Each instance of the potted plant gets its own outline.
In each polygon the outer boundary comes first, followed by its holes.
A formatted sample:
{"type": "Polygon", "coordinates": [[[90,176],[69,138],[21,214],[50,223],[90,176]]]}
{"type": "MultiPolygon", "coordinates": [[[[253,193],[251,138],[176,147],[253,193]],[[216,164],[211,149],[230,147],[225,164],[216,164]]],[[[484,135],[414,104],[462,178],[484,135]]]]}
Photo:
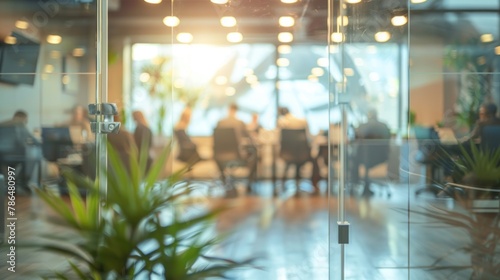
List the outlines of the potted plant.
{"type": "MultiPolygon", "coordinates": [[[[482,148],[471,142],[467,149],[462,143],[458,145],[459,149],[459,153],[452,162],[454,171],[453,176],[455,182],[459,182],[464,187],[467,198],[472,200],[483,199],[495,199],[497,200],[500,188],[500,149],[491,150],[482,148]]],[[[447,157],[453,157],[453,155],[447,154],[447,157]]]]}
{"type": "MultiPolygon", "coordinates": [[[[460,143],[459,148],[460,154],[453,159],[454,173],[454,179],[459,183],[449,183],[447,191],[458,207],[453,210],[432,206],[424,210],[411,210],[412,213],[428,217],[436,221],[444,227],[456,227],[462,229],[467,235],[469,242],[460,244],[453,252],[462,251],[470,254],[470,264],[466,266],[441,266],[441,264],[449,255],[444,256],[436,260],[429,268],[433,269],[472,270],[470,279],[498,279],[500,275],[500,254],[499,250],[500,232],[500,199],[499,195],[500,185],[500,149],[494,150],[485,150],[470,142],[470,149],[460,143]]],[[[445,152],[446,158],[453,156],[445,152]]]]}
{"type": "Polygon", "coordinates": [[[240,262],[209,256],[209,251],[220,240],[220,236],[207,236],[207,231],[211,229],[213,220],[222,209],[214,209],[187,216],[181,209],[191,189],[185,184],[175,184],[188,167],[174,174],[165,180],[157,181],[169,153],[168,149],[164,151],[146,174],[146,156],[137,159],[133,152],[129,169],[124,165],[113,148],[109,146],[108,192],[106,196],[97,189],[95,183],[68,170],[64,172],[68,182],[70,202],[46,189],[36,191],[40,198],[54,210],[65,227],[74,232],[71,238],[62,241],[60,237],[46,236],[43,242],[30,245],[47,251],[66,255],[71,269],[65,272],[55,272],[50,275],[42,275],[47,279],[129,279],[158,277],[162,279],[204,279],[208,277],[224,277],[225,273],[232,269],[249,263],[250,260],[240,262]],[[84,198],[77,189],[83,187],[89,191],[84,198]]]}

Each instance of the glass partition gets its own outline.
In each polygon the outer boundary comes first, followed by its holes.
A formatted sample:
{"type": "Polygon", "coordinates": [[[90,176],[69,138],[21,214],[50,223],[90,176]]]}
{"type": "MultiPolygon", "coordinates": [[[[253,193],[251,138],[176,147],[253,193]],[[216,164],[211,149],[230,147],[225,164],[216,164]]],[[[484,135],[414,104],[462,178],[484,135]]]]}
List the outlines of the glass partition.
{"type": "Polygon", "coordinates": [[[499,32],[498,1],[485,1],[470,3],[459,1],[428,1],[424,3],[413,2],[409,7],[409,107],[408,155],[410,192],[409,197],[409,277],[417,278],[426,277],[439,278],[448,277],[478,279],[498,278],[498,270],[493,269],[494,263],[499,263],[493,255],[496,250],[496,241],[490,242],[486,235],[496,240],[498,225],[494,220],[498,215],[498,209],[476,209],[476,200],[497,197],[493,195],[483,196],[484,192],[495,188],[495,183],[481,184],[479,180],[469,180],[481,161],[485,164],[481,169],[487,174],[493,174],[487,168],[498,165],[489,160],[490,149],[484,144],[494,138],[485,134],[480,138],[473,133],[479,122],[491,122],[479,114],[482,104],[498,104],[497,75],[497,49],[499,32]]]}
{"type": "MultiPolygon", "coordinates": [[[[17,176],[5,178],[9,187],[15,186],[15,190],[9,190],[6,198],[3,190],[1,210],[11,210],[6,219],[16,224],[15,230],[6,230],[1,240],[15,247],[15,259],[16,273],[7,270],[7,266],[2,265],[2,278],[6,279],[10,277],[33,278],[35,274],[48,269],[47,264],[43,260],[46,254],[24,248],[19,245],[39,240],[43,235],[50,236],[61,232],[47,222],[52,214],[47,209],[40,200],[36,191],[45,188],[63,196],[68,194],[67,182],[62,178],[62,169],[68,168],[91,178],[95,178],[95,148],[94,135],[91,131],[90,124],[92,117],[88,115],[87,104],[95,103],[96,59],[96,1],[7,1],[0,3],[0,93],[0,118],[2,122],[0,136],[2,144],[1,159],[2,173],[7,169],[12,169],[17,176]],[[7,131],[14,127],[23,131],[19,134],[7,131]]],[[[56,262],[65,261],[63,257],[50,255],[56,262]]],[[[6,223],[2,223],[3,230],[6,223]]]]}
{"type": "MultiPolygon", "coordinates": [[[[222,242],[210,247],[207,255],[239,261],[254,258],[253,264],[226,274],[236,279],[279,279],[300,278],[323,279],[492,279],[498,277],[496,254],[498,206],[498,158],[490,158],[498,145],[496,129],[489,130],[477,125],[488,113],[482,104],[499,104],[498,70],[499,2],[495,0],[467,1],[450,0],[322,1],[225,1],[221,0],[145,1],[44,1],[10,0],[0,3],[0,141],[2,173],[12,167],[20,174],[5,181],[7,188],[16,180],[15,215],[20,226],[14,237],[19,241],[37,240],[39,233],[64,238],[71,234],[48,223],[53,217],[33,190],[43,187],[67,199],[68,186],[60,171],[67,167],[95,180],[96,167],[106,163],[107,152],[96,153],[95,135],[89,125],[97,118],[85,111],[89,103],[116,102],[122,134],[132,135],[141,124],[150,126],[152,137],[148,158],[153,161],[163,156],[166,147],[173,148],[160,172],[161,180],[185,170],[173,186],[190,186],[188,199],[179,203],[186,218],[222,205],[226,208],[204,234],[225,234],[222,242]],[[14,144],[6,127],[18,121],[29,135],[26,164],[7,160],[14,144]],[[98,5],[105,3],[109,12],[99,17],[98,5]],[[226,135],[228,126],[238,132],[226,135]],[[100,20],[110,23],[97,28],[100,20]]],[[[46,271],[45,253],[19,249],[15,257],[22,277],[46,271]]],[[[172,207],[155,216],[160,222],[172,221],[172,207]]],[[[3,227],[4,242],[14,231],[3,227]]],[[[10,188],[2,201],[13,200],[10,188]]],[[[497,124],[495,117],[487,124],[497,124]]]]}

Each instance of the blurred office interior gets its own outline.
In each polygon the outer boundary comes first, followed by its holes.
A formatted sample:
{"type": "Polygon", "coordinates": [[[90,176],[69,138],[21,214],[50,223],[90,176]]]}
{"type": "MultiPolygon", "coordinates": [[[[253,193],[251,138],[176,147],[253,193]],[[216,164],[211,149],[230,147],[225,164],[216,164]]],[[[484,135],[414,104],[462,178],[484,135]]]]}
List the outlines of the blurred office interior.
{"type": "MultiPolygon", "coordinates": [[[[133,112],[141,112],[152,134],[148,153],[154,162],[168,146],[173,148],[160,174],[164,178],[192,163],[181,179],[194,186],[195,207],[217,204],[230,205],[232,210],[216,218],[217,230],[229,232],[227,240],[213,250],[215,256],[234,259],[257,258],[258,266],[229,273],[234,279],[467,279],[475,273],[470,250],[460,250],[475,239],[463,231],[415,212],[438,208],[460,213],[467,210],[447,188],[464,184],[448,173],[444,162],[421,158],[423,139],[432,144],[434,152],[467,136],[479,118],[481,104],[500,104],[499,76],[500,62],[500,2],[493,0],[194,0],[2,0],[0,6],[0,122],[9,121],[19,109],[29,115],[25,127],[40,142],[26,152],[40,155],[35,168],[20,181],[17,195],[19,217],[24,219],[17,238],[29,240],[42,233],[51,233],[50,212],[38,198],[34,189],[48,187],[67,197],[61,173],[61,167],[73,167],[86,176],[100,180],[96,161],[106,158],[95,151],[96,133],[75,128],[74,107],[88,108],[88,104],[115,103],[122,131],[133,133],[138,125],[133,112]],[[250,127],[254,117],[258,126],[251,135],[254,147],[255,180],[251,182],[248,162],[221,171],[218,165],[214,131],[220,120],[225,118],[231,105],[237,105],[236,117],[250,127]],[[352,155],[359,144],[359,127],[368,121],[370,111],[376,111],[378,120],[387,125],[390,135],[383,150],[378,143],[368,148],[371,158],[381,158],[372,165],[354,165],[352,155]],[[308,157],[301,163],[288,159],[281,150],[294,139],[283,139],[279,120],[281,107],[307,123],[307,144],[291,151],[292,156],[307,148],[308,157]],[[184,139],[199,156],[195,163],[181,157],[184,139]],[[338,236],[342,223],[349,224],[349,242],[343,245],[338,236]],[[50,133],[66,140],[49,144],[50,133]],[[179,122],[187,139],[178,137],[179,122]],[[351,176],[354,167],[361,179],[355,181],[351,176]],[[99,15],[103,1],[107,6],[104,16],[99,15]],[[417,135],[421,128],[430,133],[426,137],[417,135]],[[289,163],[301,168],[284,170],[289,163]],[[188,122],[183,121],[187,107],[189,111],[188,122]],[[101,53],[104,40],[108,53],[101,53]],[[444,140],[446,131],[451,131],[452,136],[444,140]]],[[[45,258],[27,252],[17,261],[22,276],[44,269],[45,258]]],[[[7,154],[5,146],[13,136],[3,131],[0,153],[7,154]]],[[[84,118],[89,123],[102,120],[87,109],[84,118]]],[[[11,277],[2,263],[0,275],[11,277]]],[[[11,163],[1,157],[3,168],[11,163]]]]}

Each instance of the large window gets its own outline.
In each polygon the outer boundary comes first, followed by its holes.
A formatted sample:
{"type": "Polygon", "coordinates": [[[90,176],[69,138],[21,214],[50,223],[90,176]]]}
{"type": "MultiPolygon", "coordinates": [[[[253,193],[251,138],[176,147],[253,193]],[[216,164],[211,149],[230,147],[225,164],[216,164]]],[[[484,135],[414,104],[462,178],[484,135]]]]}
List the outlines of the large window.
{"type": "MultiPolygon", "coordinates": [[[[169,134],[184,108],[189,105],[192,109],[192,120],[187,132],[194,136],[210,136],[217,121],[225,116],[229,103],[236,103],[239,107],[239,117],[244,121],[249,122],[253,113],[259,114],[260,123],[264,129],[275,129],[277,109],[278,105],[288,107],[292,114],[307,119],[312,135],[327,130],[329,123],[337,120],[328,118],[330,84],[334,84],[342,79],[350,79],[348,85],[352,87],[351,105],[353,113],[351,120],[355,124],[364,121],[363,114],[369,108],[379,109],[381,119],[388,123],[393,131],[398,131],[402,111],[400,100],[401,77],[397,75],[400,70],[401,52],[396,44],[371,45],[350,45],[346,47],[347,62],[341,67],[330,53],[339,51],[322,45],[297,45],[284,47],[267,44],[242,44],[230,46],[194,44],[187,45],[134,44],[132,54],[132,81],[131,108],[144,111],[154,131],[169,134]],[[166,116],[165,112],[171,112],[171,119],[166,116]]],[[[336,117],[335,113],[329,115],[336,117]]]]}

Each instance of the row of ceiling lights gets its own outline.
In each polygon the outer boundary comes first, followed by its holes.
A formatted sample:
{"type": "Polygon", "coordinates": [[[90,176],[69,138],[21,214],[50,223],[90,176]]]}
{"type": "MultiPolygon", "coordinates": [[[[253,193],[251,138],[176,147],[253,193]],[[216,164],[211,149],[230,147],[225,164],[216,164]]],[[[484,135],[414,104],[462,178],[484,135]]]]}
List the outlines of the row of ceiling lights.
{"type": "MultiPolygon", "coordinates": [[[[225,16],[220,19],[220,22],[223,27],[232,27],[236,26],[237,22],[236,18],[229,16],[225,16]]],[[[290,27],[294,26],[295,22],[294,18],[290,16],[283,16],[279,18],[279,25],[282,27],[290,27]]],[[[239,32],[229,32],[226,39],[232,43],[237,43],[243,41],[243,35],[239,32]]],[[[180,19],[175,16],[166,16],[163,21],[166,26],[173,27],[180,25],[180,19]]],[[[391,18],[392,25],[397,26],[402,26],[407,23],[407,19],[405,15],[397,15],[391,18]]],[[[375,40],[379,42],[386,42],[391,38],[391,34],[387,31],[380,31],[375,34],[375,40]]],[[[278,41],[285,43],[289,43],[293,41],[293,34],[290,32],[280,32],[278,35],[278,41]]],[[[193,39],[193,35],[186,32],[182,32],[177,35],[177,40],[182,43],[190,43],[193,39]]],[[[62,40],[62,36],[55,34],[49,34],[46,39],[49,44],[60,44],[62,40]]],[[[331,36],[331,41],[338,43],[345,41],[345,35],[340,32],[334,32],[331,36]]],[[[14,24],[19,30],[28,29],[29,23],[23,20],[19,20],[14,24]]],[[[485,43],[492,42],[494,39],[492,34],[483,34],[481,37],[481,41],[485,43]]],[[[17,44],[17,39],[13,36],[7,36],[4,41],[6,44],[17,44]]],[[[337,19],[337,24],[344,26],[348,25],[348,18],[345,16],[337,19]]],[[[226,4],[228,0],[210,0],[216,4],[226,4]]],[[[143,0],[146,2],[154,4],[160,3],[162,0],[143,0]]],[[[75,52],[77,56],[82,56],[84,53],[79,47],[75,52]]],[[[361,0],[346,0],[347,3],[354,4],[361,2],[361,0]]],[[[412,3],[421,3],[426,2],[426,0],[411,0],[412,3]]],[[[295,3],[297,0],[282,0],[283,3],[295,3]]]]}
{"type": "MultiPolygon", "coordinates": [[[[279,25],[282,27],[293,27],[295,23],[295,19],[290,16],[283,16],[279,18],[279,25]]],[[[243,41],[243,35],[239,32],[228,32],[226,39],[232,43],[237,43],[243,41]]],[[[236,18],[229,16],[225,16],[220,19],[221,25],[225,27],[234,27],[237,23],[236,18]]],[[[164,18],[163,22],[166,26],[173,27],[180,25],[180,19],[175,16],[168,16],[164,18]]],[[[278,41],[285,43],[289,43],[293,41],[293,34],[290,32],[280,32],[278,35],[278,41]]],[[[193,41],[193,35],[186,32],[182,32],[177,35],[177,40],[182,43],[189,43],[193,41]]],[[[375,40],[379,42],[385,42],[389,40],[392,35],[386,31],[382,31],[375,34],[375,40]]],[[[394,26],[401,26],[407,23],[406,16],[402,15],[392,17],[391,21],[394,26]]],[[[60,44],[62,40],[62,36],[55,34],[49,34],[46,39],[49,44],[60,44]]],[[[331,36],[331,41],[338,43],[345,40],[345,35],[339,32],[334,32],[331,36]]],[[[15,26],[19,29],[27,29],[29,26],[29,22],[22,20],[17,20],[15,26]]],[[[8,44],[17,44],[17,39],[13,36],[7,36],[4,41],[8,44]]],[[[346,16],[337,18],[338,23],[344,26],[348,25],[348,20],[346,16]]],[[[211,0],[212,3],[217,4],[227,4],[229,0],[211,0]]],[[[157,4],[162,2],[162,0],[144,0],[146,3],[157,4]]],[[[297,2],[297,0],[281,0],[282,3],[291,4],[297,2]]],[[[347,3],[354,4],[361,2],[361,0],[346,0],[347,3]]],[[[412,3],[422,3],[427,0],[412,0],[412,3]]],[[[76,56],[83,52],[77,49],[76,56]]]]}
{"type": "MultiPolygon", "coordinates": [[[[237,25],[237,19],[231,16],[225,16],[220,19],[221,26],[226,27],[233,27],[237,25]]],[[[279,25],[282,27],[293,27],[295,23],[295,19],[290,16],[283,16],[279,18],[279,25]]],[[[391,18],[391,24],[394,26],[402,26],[407,23],[407,19],[406,15],[396,15],[391,18]]],[[[375,34],[374,37],[377,42],[387,42],[391,37],[391,33],[387,31],[380,31],[375,34]]],[[[177,27],[180,23],[180,19],[175,16],[168,16],[163,19],[164,24],[169,27],[177,27]]],[[[243,35],[239,32],[229,32],[226,39],[232,43],[237,43],[243,41],[243,35]]],[[[289,43],[293,41],[293,34],[289,32],[280,32],[278,35],[278,41],[282,43],[289,43]]],[[[185,32],[177,34],[177,40],[182,43],[191,43],[194,38],[192,34],[185,32]]],[[[331,36],[331,41],[338,43],[345,41],[345,35],[340,32],[334,32],[331,36]]],[[[348,16],[337,17],[337,24],[341,26],[348,26],[348,16]]],[[[211,0],[212,3],[217,4],[227,4],[229,0],[211,0]]],[[[162,2],[162,0],[144,0],[145,2],[153,4],[158,4],[162,2]]],[[[289,4],[297,3],[297,0],[281,0],[282,3],[289,4]]],[[[346,0],[346,3],[353,4],[361,3],[361,0],[346,0]]],[[[411,3],[417,4],[426,2],[428,0],[411,0],[411,3]]]]}

